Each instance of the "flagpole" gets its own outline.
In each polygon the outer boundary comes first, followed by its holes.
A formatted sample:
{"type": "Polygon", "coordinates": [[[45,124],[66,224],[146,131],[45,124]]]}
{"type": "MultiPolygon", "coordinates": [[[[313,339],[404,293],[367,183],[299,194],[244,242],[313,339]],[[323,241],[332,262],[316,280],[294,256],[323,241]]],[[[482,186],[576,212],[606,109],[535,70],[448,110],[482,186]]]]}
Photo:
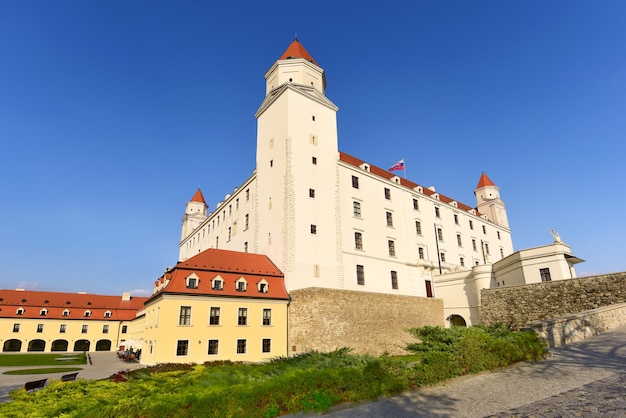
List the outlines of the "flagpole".
{"type": "Polygon", "coordinates": [[[404,176],[405,180],[407,178],[406,173],[406,162],[403,157],[404,167],[404,176]]]}

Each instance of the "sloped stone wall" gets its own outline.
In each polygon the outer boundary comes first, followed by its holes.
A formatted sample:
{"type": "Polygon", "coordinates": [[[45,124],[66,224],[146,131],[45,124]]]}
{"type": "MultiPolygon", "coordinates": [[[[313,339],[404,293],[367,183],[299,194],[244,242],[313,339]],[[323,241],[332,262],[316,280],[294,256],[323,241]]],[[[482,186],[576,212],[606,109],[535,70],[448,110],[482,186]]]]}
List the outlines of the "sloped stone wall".
{"type": "Polygon", "coordinates": [[[367,353],[377,356],[386,352],[390,354],[403,354],[406,343],[415,341],[405,329],[427,325],[444,326],[443,302],[441,299],[316,288],[307,288],[290,292],[291,301],[289,307],[289,340],[288,353],[292,355],[312,350],[329,351],[344,347],[352,348],[354,353],[367,353]]]}
{"type": "Polygon", "coordinates": [[[527,285],[488,289],[482,289],[481,294],[481,324],[489,325],[501,322],[514,329],[519,329],[527,326],[530,322],[549,319],[599,308],[605,306],[626,302],[626,272],[616,273],[527,285]]]}

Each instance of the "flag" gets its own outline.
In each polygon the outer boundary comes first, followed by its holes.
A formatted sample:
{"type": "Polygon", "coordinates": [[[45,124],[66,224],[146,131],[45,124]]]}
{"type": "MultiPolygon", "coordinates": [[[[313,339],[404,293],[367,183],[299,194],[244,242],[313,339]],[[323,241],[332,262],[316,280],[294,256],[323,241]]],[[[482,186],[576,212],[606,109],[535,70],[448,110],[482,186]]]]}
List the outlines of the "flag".
{"type": "Polygon", "coordinates": [[[405,164],[403,159],[399,161],[396,164],[390,168],[389,169],[388,171],[402,170],[405,168],[405,164]]]}

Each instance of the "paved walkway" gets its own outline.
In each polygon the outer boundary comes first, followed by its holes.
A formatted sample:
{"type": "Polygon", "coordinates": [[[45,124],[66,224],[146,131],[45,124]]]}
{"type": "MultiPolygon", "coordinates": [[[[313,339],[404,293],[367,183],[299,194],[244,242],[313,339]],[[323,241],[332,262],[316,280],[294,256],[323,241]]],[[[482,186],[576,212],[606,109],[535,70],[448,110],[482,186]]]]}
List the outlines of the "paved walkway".
{"type": "MultiPolygon", "coordinates": [[[[117,358],[116,352],[93,352],[89,354],[92,360],[92,365],[60,365],[58,366],[78,367],[82,368],[78,373],[77,379],[94,380],[104,379],[121,370],[132,369],[143,367],[137,363],[127,363],[117,358]]],[[[0,403],[10,401],[9,392],[16,389],[23,387],[26,382],[46,378],[50,380],[60,380],[62,375],[74,372],[55,373],[31,375],[7,375],[2,373],[9,370],[31,368],[29,367],[19,366],[21,367],[0,367],[0,403]]],[[[35,366],[34,368],[46,368],[55,366],[35,366]]]]}
{"type": "Polygon", "coordinates": [[[326,417],[343,418],[384,417],[388,418],[417,417],[441,418],[501,417],[594,417],[626,417],[626,327],[622,327],[565,347],[551,349],[552,357],[540,362],[526,363],[499,371],[463,377],[435,387],[427,388],[378,401],[364,404],[351,408],[340,406],[330,412],[326,417]]]}

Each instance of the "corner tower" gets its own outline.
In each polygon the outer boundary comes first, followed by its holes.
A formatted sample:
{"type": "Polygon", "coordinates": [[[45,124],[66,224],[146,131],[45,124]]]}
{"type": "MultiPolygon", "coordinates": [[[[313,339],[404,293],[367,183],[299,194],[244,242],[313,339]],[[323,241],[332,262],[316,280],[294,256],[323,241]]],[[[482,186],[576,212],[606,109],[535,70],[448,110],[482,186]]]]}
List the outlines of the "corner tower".
{"type": "Polygon", "coordinates": [[[339,159],[336,114],[338,108],[325,96],[326,80],[324,70],[296,38],[265,74],[266,96],[255,115],[257,119],[256,188],[255,252],[268,255],[284,273],[288,290],[314,286],[337,287],[341,253],[337,237],[340,236],[338,193],[338,163],[339,159]]]}
{"type": "Polygon", "coordinates": [[[477,201],[477,209],[481,214],[485,214],[490,221],[504,227],[509,228],[505,205],[499,194],[499,189],[483,171],[480,178],[477,186],[474,191],[477,201]]]}
{"type": "Polygon", "coordinates": [[[181,241],[191,234],[207,217],[208,206],[205,202],[204,198],[200,189],[198,189],[190,201],[186,203],[186,207],[185,214],[182,220],[182,228],[181,241]]]}

